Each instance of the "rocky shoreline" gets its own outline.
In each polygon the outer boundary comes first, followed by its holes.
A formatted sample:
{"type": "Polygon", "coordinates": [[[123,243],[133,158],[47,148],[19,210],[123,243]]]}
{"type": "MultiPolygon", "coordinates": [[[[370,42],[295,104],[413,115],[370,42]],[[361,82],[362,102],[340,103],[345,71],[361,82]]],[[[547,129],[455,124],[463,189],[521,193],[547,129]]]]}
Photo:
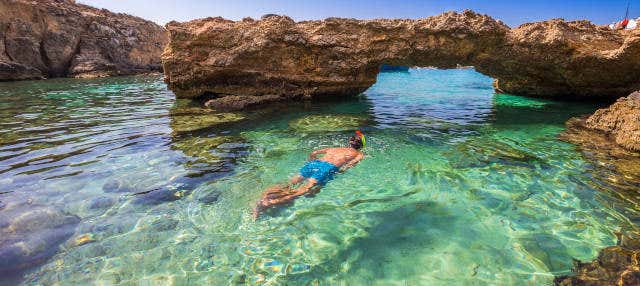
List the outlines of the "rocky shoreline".
{"type": "Polygon", "coordinates": [[[168,41],[168,35],[164,28],[152,22],[128,15],[113,13],[106,10],[79,4],[72,0],[50,0],[42,1],[12,0],[0,2],[0,81],[50,78],[55,77],[77,77],[81,78],[126,75],[162,71],[160,57],[164,47],[168,41]]]}
{"type": "Polygon", "coordinates": [[[616,172],[621,174],[626,178],[632,178],[637,179],[638,187],[640,187],[640,92],[635,92],[628,96],[619,99],[609,107],[598,110],[590,115],[571,119],[566,123],[567,129],[559,138],[565,141],[577,145],[589,160],[604,166],[611,166],[616,172]]]}
{"type": "MultiPolygon", "coordinates": [[[[598,167],[593,174],[594,178],[615,186],[618,191],[611,195],[632,205],[639,205],[638,192],[640,188],[640,124],[640,92],[635,92],[628,96],[619,99],[609,107],[598,110],[591,115],[570,119],[567,123],[567,129],[559,138],[565,141],[577,145],[587,160],[598,167]]],[[[618,238],[618,245],[603,249],[595,260],[587,263],[576,262],[573,275],[557,277],[555,281],[556,285],[640,285],[640,235],[635,232],[627,232],[618,238]]],[[[607,187],[599,191],[612,193],[607,187]]]]}

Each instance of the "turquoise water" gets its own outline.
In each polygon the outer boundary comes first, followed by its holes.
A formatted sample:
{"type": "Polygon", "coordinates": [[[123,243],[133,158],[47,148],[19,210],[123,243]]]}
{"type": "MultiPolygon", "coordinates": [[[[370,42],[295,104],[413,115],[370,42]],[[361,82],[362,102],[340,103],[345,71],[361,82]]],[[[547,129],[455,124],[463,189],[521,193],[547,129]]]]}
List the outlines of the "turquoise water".
{"type": "MultiPolygon", "coordinates": [[[[574,146],[556,139],[569,117],[594,111],[596,105],[580,103],[562,103],[493,93],[490,79],[471,70],[416,69],[405,72],[380,74],[376,85],[357,98],[330,102],[311,102],[282,105],[241,113],[216,113],[176,99],[158,77],[129,77],[94,80],[54,80],[0,84],[0,202],[0,214],[18,204],[26,214],[37,205],[80,217],[78,224],[72,224],[64,242],[47,246],[55,251],[22,272],[13,271],[12,283],[30,285],[353,285],[544,285],[552,283],[554,275],[569,273],[573,259],[592,260],[601,248],[615,244],[615,232],[635,227],[637,209],[595,189],[616,188],[592,175],[593,164],[586,162],[574,146]],[[314,148],[341,146],[357,127],[367,135],[366,158],[358,166],[340,175],[312,198],[302,198],[287,206],[271,210],[254,223],[249,211],[264,189],[295,174],[314,148]]],[[[23,236],[37,239],[50,229],[40,225],[28,228],[23,236]]]]}

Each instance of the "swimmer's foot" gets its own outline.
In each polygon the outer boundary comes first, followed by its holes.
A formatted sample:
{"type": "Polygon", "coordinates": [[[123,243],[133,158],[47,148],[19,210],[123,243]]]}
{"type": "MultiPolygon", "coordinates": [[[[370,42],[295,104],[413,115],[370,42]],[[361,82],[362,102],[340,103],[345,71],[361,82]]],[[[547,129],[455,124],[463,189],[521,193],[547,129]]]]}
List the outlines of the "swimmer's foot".
{"type": "Polygon", "coordinates": [[[257,220],[260,214],[260,210],[258,206],[256,206],[253,210],[253,219],[254,221],[257,220]]]}

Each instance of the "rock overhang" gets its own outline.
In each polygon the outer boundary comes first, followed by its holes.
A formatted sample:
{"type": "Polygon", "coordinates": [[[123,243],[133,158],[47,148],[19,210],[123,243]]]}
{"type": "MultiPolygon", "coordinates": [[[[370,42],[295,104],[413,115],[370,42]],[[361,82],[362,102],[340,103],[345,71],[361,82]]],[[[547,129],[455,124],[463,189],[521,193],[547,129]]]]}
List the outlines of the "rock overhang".
{"type": "Polygon", "coordinates": [[[365,20],[330,18],[324,20],[295,22],[287,16],[269,15],[259,20],[247,18],[240,21],[231,21],[219,17],[202,19],[184,23],[170,22],[166,27],[170,34],[170,41],[163,54],[165,81],[179,98],[197,98],[206,94],[215,98],[209,105],[220,108],[237,109],[272,101],[347,95],[362,92],[375,83],[379,68],[382,64],[452,68],[458,65],[473,66],[480,72],[496,79],[496,89],[502,92],[532,96],[557,97],[623,97],[640,86],[640,31],[612,31],[585,21],[566,22],[560,19],[525,24],[512,29],[500,21],[471,11],[461,13],[451,12],[423,19],[387,19],[365,20]],[[232,98],[234,104],[226,104],[232,98]]]}

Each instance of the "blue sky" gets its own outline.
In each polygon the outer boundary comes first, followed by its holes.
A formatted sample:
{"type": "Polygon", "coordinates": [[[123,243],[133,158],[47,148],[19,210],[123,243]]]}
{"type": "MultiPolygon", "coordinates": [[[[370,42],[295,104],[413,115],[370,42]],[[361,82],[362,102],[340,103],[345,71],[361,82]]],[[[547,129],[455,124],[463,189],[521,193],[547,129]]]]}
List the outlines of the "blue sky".
{"type": "MultiPolygon", "coordinates": [[[[313,1],[293,0],[156,0],[78,0],[77,2],[101,8],[106,8],[115,12],[123,12],[154,21],[162,25],[171,20],[184,21],[211,16],[221,16],[228,19],[237,20],[247,16],[257,18],[266,13],[286,14],[296,20],[321,19],[332,16],[363,19],[380,18],[422,18],[452,10],[460,11],[470,9],[493,16],[511,26],[515,26],[527,22],[544,20],[552,18],[564,18],[568,20],[587,19],[599,24],[605,24],[618,20],[624,16],[627,0],[590,1],[582,0],[545,0],[537,1],[505,0],[485,1],[462,0],[454,1],[432,0],[324,0],[313,1]]],[[[631,16],[640,17],[640,0],[633,0],[631,4],[631,16]]]]}

